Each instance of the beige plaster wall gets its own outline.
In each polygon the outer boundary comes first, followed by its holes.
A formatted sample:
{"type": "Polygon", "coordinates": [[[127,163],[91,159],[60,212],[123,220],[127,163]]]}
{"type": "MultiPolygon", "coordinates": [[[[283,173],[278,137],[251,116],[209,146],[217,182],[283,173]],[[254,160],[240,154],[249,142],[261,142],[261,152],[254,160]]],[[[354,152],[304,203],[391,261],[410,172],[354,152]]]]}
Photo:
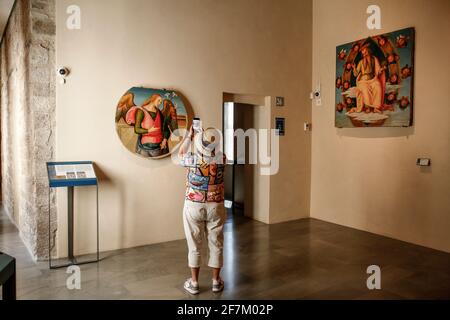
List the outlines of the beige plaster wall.
{"type": "MultiPolygon", "coordinates": [[[[57,160],[94,160],[102,173],[100,196],[101,224],[101,246],[103,250],[135,246],[184,238],[181,218],[184,190],[184,170],[172,164],[170,160],[152,161],[138,158],[124,148],[116,135],[114,121],[115,106],[123,93],[132,86],[144,86],[179,90],[186,97],[206,126],[222,127],[222,105],[224,92],[286,98],[286,107],[272,110],[272,126],[276,115],[287,116],[287,136],[281,139],[281,168],[279,174],[270,178],[270,223],[309,216],[310,135],[296,132],[296,125],[310,119],[310,106],[308,98],[311,80],[312,1],[240,0],[223,1],[203,0],[95,0],[57,0],[57,63],[71,68],[72,72],[66,85],[57,85],[57,160]],[[79,5],[82,15],[81,30],[67,30],[66,25],[66,7],[73,4],[79,5]]],[[[92,233],[96,230],[90,222],[95,206],[89,190],[77,192],[78,210],[87,216],[76,223],[82,235],[77,241],[78,252],[93,251],[92,233]]],[[[60,192],[58,204],[60,215],[60,247],[64,249],[65,194],[60,192]]]]}
{"type": "Polygon", "coordinates": [[[314,20],[313,35],[313,85],[320,81],[322,86],[323,106],[313,108],[311,203],[311,217],[328,221],[450,252],[450,125],[450,110],[449,106],[450,92],[448,77],[450,70],[448,62],[450,46],[447,40],[450,27],[450,2],[445,0],[426,1],[422,0],[383,0],[375,1],[357,0],[337,1],[315,0],[313,4],[314,20]],[[394,31],[406,27],[415,27],[416,31],[414,115],[414,126],[410,128],[373,128],[335,129],[334,122],[335,46],[372,35],[394,31]],[[369,31],[366,26],[366,8],[371,4],[379,4],[382,14],[382,29],[369,31]],[[417,157],[430,157],[433,165],[428,169],[421,169],[415,165],[417,157]]]}

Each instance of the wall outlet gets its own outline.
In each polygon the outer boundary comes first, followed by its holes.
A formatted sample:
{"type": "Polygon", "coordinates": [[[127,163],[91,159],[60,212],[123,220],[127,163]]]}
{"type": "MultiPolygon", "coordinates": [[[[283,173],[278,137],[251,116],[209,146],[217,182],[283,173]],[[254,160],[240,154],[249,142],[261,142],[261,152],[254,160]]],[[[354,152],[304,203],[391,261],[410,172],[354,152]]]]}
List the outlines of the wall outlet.
{"type": "Polygon", "coordinates": [[[420,166],[431,166],[431,159],[427,158],[418,158],[416,162],[417,165],[420,166]]]}

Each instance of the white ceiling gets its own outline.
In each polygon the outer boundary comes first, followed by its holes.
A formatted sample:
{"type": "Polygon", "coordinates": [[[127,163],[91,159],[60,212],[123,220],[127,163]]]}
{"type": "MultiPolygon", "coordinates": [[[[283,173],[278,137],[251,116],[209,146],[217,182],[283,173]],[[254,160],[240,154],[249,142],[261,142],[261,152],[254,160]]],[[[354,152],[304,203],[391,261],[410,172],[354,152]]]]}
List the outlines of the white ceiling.
{"type": "Polygon", "coordinates": [[[3,35],[3,32],[9,16],[14,3],[14,0],[0,0],[0,39],[3,35]]]}

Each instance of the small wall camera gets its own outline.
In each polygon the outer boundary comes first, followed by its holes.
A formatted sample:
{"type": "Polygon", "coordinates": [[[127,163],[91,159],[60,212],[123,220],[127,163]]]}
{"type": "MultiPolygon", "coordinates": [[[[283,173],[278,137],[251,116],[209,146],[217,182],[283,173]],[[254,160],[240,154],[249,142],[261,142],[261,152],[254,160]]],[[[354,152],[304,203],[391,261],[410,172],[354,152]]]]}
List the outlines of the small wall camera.
{"type": "Polygon", "coordinates": [[[66,67],[59,67],[57,70],[57,74],[62,77],[67,77],[70,72],[70,70],[66,67]]]}
{"type": "Polygon", "coordinates": [[[70,71],[67,67],[58,67],[57,70],[57,75],[59,76],[61,85],[66,83],[66,77],[69,75],[70,71]]]}
{"type": "Polygon", "coordinates": [[[321,93],[320,90],[317,90],[313,92],[313,95],[314,99],[319,99],[321,97],[321,93]]]}
{"type": "Polygon", "coordinates": [[[321,96],[321,90],[320,83],[319,83],[316,88],[316,89],[311,92],[310,95],[310,99],[314,101],[316,106],[318,106],[322,105],[321,96]]]}

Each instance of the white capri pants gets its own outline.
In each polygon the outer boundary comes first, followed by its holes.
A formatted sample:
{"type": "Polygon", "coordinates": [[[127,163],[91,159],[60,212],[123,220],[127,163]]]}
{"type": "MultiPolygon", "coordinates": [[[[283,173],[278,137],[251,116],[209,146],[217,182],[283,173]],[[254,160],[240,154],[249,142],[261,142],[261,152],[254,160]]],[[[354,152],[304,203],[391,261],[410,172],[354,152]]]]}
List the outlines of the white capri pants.
{"type": "Polygon", "coordinates": [[[201,252],[203,239],[207,239],[209,251],[209,257],[208,266],[212,268],[222,268],[223,264],[223,228],[226,218],[226,214],[223,203],[197,203],[186,200],[184,206],[183,214],[184,228],[189,251],[188,256],[189,267],[194,268],[199,268],[201,264],[201,252]]]}

